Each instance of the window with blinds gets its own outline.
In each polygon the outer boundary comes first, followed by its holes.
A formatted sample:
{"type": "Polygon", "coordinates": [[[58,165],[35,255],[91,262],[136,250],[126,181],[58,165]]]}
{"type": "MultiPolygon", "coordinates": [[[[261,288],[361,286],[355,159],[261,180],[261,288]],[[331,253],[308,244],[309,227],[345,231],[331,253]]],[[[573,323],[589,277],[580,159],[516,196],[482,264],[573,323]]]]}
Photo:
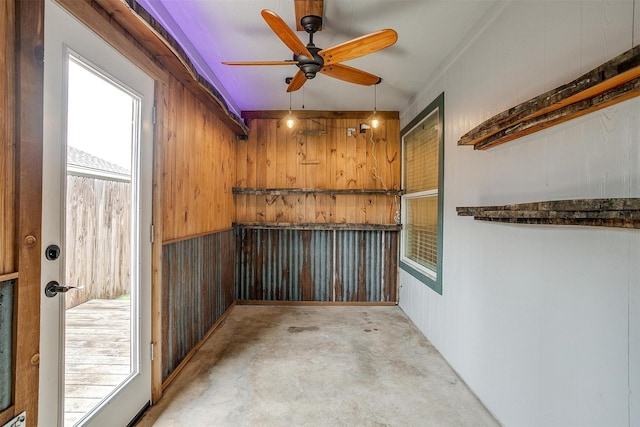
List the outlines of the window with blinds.
{"type": "Polygon", "coordinates": [[[441,198],[443,137],[442,133],[443,125],[442,120],[443,94],[416,119],[402,137],[403,151],[403,183],[404,193],[402,203],[402,220],[403,224],[401,254],[401,267],[413,274],[441,293],[441,283],[439,279],[441,251],[441,198]]]}

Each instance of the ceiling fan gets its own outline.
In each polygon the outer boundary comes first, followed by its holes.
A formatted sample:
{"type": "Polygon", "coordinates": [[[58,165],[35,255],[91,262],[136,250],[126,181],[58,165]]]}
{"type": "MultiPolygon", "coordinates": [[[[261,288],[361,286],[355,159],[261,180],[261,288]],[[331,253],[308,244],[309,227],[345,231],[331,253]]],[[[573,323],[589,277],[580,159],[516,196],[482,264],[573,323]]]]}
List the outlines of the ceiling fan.
{"type": "Polygon", "coordinates": [[[292,79],[288,83],[287,92],[292,92],[301,88],[308,79],[313,79],[318,72],[337,79],[361,85],[374,85],[380,82],[382,78],[356,68],[341,64],[341,62],[354,59],[381,50],[394,44],[397,40],[397,33],[391,29],[385,29],[347,41],[326,49],[317,48],[313,42],[313,35],[322,27],[322,17],[315,15],[308,15],[301,18],[300,25],[309,35],[309,41],[306,46],[280,17],[272,11],[265,9],[261,11],[262,17],[276,34],[293,53],[293,59],[281,61],[264,61],[222,62],[226,65],[244,66],[296,65],[299,69],[292,79]]]}

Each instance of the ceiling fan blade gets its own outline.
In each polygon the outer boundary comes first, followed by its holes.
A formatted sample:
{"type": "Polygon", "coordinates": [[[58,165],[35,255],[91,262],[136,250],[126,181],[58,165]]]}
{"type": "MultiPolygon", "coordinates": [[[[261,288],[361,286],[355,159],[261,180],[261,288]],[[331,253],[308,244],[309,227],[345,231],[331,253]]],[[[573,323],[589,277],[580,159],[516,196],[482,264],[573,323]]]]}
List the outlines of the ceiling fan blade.
{"type": "Polygon", "coordinates": [[[381,78],[377,76],[355,68],[341,64],[333,64],[323,67],[320,72],[328,76],[352,83],[369,86],[380,83],[381,78]]]}
{"type": "Polygon", "coordinates": [[[284,65],[295,65],[298,63],[293,60],[286,60],[282,61],[224,61],[221,63],[225,65],[238,66],[261,66],[284,65]]]}
{"type": "Polygon", "coordinates": [[[298,70],[298,71],[294,76],[289,84],[287,88],[287,92],[291,92],[299,90],[304,84],[307,80],[307,78],[304,73],[300,70],[298,70]]]}
{"type": "Polygon", "coordinates": [[[296,55],[302,54],[309,57],[313,57],[305,45],[297,36],[293,30],[276,14],[269,10],[265,9],[261,11],[262,17],[276,34],[289,48],[296,55]]]}
{"type": "Polygon", "coordinates": [[[384,29],[340,44],[320,51],[319,55],[323,57],[325,65],[332,64],[360,57],[380,50],[390,46],[396,42],[398,37],[396,32],[391,29],[384,29]]]}

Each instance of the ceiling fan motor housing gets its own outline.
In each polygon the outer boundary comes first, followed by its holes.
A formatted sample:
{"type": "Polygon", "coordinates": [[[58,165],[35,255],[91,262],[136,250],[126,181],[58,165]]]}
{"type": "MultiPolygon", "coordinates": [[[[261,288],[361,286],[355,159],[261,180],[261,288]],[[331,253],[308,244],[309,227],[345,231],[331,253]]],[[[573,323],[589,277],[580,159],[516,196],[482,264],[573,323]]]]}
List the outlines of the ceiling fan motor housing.
{"type": "Polygon", "coordinates": [[[321,49],[314,46],[310,43],[307,47],[310,53],[314,56],[311,58],[305,55],[294,55],[294,60],[298,62],[297,66],[298,66],[308,79],[313,79],[316,75],[317,72],[321,70],[324,65],[324,60],[318,53],[321,49]]]}

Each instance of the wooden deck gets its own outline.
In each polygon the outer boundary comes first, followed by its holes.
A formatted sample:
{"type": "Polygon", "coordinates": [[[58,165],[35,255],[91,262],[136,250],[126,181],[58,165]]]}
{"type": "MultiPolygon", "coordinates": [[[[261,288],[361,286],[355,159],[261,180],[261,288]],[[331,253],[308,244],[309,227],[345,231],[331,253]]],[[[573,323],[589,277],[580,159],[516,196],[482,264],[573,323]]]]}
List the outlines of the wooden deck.
{"type": "Polygon", "coordinates": [[[65,426],[73,426],[85,413],[93,408],[127,377],[130,371],[130,300],[91,300],[66,311],[66,350],[65,389],[65,426]]]}

